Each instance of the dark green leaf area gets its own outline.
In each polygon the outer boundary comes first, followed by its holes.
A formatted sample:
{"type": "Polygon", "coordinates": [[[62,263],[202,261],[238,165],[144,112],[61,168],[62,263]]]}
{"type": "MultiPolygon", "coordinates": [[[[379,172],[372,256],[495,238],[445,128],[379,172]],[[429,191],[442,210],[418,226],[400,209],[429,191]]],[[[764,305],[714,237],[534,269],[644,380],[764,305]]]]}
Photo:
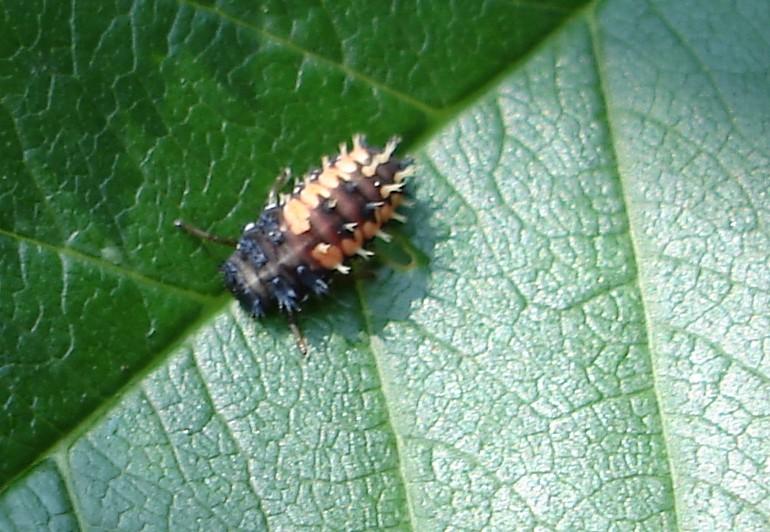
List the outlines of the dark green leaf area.
{"type": "Polygon", "coordinates": [[[201,312],[201,302],[192,300],[184,293],[170,293],[164,287],[141,278],[129,277],[98,262],[83,259],[68,252],[25,241],[13,242],[0,237],[0,249],[4,296],[0,302],[0,342],[7,347],[2,356],[0,400],[4,414],[0,418],[0,474],[7,478],[20,470],[61,436],[73,430],[75,421],[84,417],[131,377],[135,368],[166,347],[201,312]]]}
{"type": "MultiPolygon", "coordinates": [[[[365,131],[378,143],[394,132],[418,131],[424,114],[394,96],[377,91],[334,65],[313,61],[300,52],[271,41],[250,29],[193,6],[162,2],[132,10],[106,4],[95,13],[85,4],[76,3],[72,12],[57,14],[73,24],[46,26],[45,33],[58,35],[57,44],[69,46],[68,64],[52,58],[42,69],[39,54],[52,53],[46,40],[23,49],[7,62],[28,80],[23,86],[9,80],[4,100],[17,147],[12,157],[24,166],[37,190],[35,209],[17,210],[11,225],[26,229],[25,235],[59,245],[63,242],[91,256],[102,256],[156,279],[208,292],[220,289],[210,266],[200,252],[200,246],[174,231],[171,221],[180,216],[231,234],[258,213],[266,190],[282,166],[289,165],[302,172],[354,131],[365,131]],[[56,219],[56,233],[40,222],[42,214],[56,219]],[[186,260],[188,268],[175,267],[186,260]],[[286,129],[296,122],[303,127],[286,129]]],[[[10,8],[9,19],[23,15],[10,8]]]]}
{"type": "Polygon", "coordinates": [[[438,112],[457,102],[531,50],[532,46],[567,17],[583,1],[529,2],[522,3],[499,0],[476,2],[456,2],[449,10],[445,1],[393,2],[304,1],[288,3],[270,0],[255,10],[251,4],[229,0],[202,2],[212,11],[239,22],[279,42],[286,42],[318,59],[358,73],[376,86],[386,86],[417,100],[438,112]]]}

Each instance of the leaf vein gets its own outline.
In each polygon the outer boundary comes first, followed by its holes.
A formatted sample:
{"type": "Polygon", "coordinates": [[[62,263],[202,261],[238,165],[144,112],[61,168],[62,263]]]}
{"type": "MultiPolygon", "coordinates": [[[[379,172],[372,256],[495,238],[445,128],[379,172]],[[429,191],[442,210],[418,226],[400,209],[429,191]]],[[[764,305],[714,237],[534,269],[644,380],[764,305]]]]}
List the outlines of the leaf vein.
{"type": "MultiPolygon", "coordinates": [[[[217,409],[213,399],[209,385],[201,368],[198,358],[198,350],[192,349],[192,359],[195,370],[198,374],[201,380],[201,388],[206,397],[206,401],[210,404],[212,410],[222,424],[229,437],[232,441],[238,453],[246,463],[248,475],[248,486],[255,498],[258,510],[267,525],[267,514],[264,509],[262,503],[262,498],[259,493],[255,484],[255,475],[252,474],[252,465],[249,456],[245,451],[241,443],[235,435],[228,421],[221,412],[217,409]]],[[[218,339],[222,341],[219,331],[215,329],[215,333],[218,339]]],[[[240,330],[240,322],[238,326],[240,330]]]]}
{"type": "Polygon", "coordinates": [[[199,504],[201,509],[208,509],[216,519],[223,527],[227,527],[227,521],[219,512],[216,505],[210,505],[205,503],[199,496],[195,488],[196,484],[188,475],[180,460],[179,453],[179,448],[172,439],[168,429],[156,403],[152,399],[145,389],[141,389],[141,396],[151,409],[168,444],[168,448],[178,471],[184,481],[185,485],[189,487],[191,492],[192,498],[199,504]]]}
{"type": "Polygon", "coordinates": [[[394,437],[398,474],[402,484],[409,525],[412,530],[416,530],[416,522],[414,506],[411,496],[406,474],[404,457],[405,451],[403,438],[396,429],[392,410],[393,396],[387,391],[389,387],[385,379],[381,362],[382,355],[376,345],[375,336],[371,320],[371,314],[366,303],[361,282],[356,280],[355,288],[365,325],[368,341],[368,347],[371,354],[380,384],[380,391],[384,398],[385,410],[390,430],[394,437]]]}
{"type": "Polygon", "coordinates": [[[78,498],[75,493],[75,489],[72,483],[71,471],[69,465],[66,454],[66,450],[62,450],[53,455],[53,459],[61,478],[65,489],[66,495],[70,502],[71,509],[79,531],[87,530],[84,517],[82,516],[78,498]]]}
{"type": "Polygon", "coordinates": [[[651,320],[649,314],[649,303],[646,298],[644,288],[646,276],[644,270],[637,259],[640,255],[640,243],[635,231],[632,213],[629,207],[632,203],[627,185],[624,181],[615,144],[615,135],[611,113],[610,91],[605,78],[605,60],[600,42],[596,6],[587,11],[585,17],[593,59],[593,65],[597,78],[597,93],[602,103],[607,130],[608,145],[611,157],[615,161],[617,178],[628,219],[628,231],[632,246],[632,254],[630,259],[637,273],[636,278],[639,291],[640,303],[644,313],[644,328],[652,370],[651,375],[656,402],[656,408],[661,420],[661,437],[665,451],[669,475],[669,487],[673,498],[672,511],[678,529],[682,530],[678,508],[682,507],[677,490],[677,472],[673,465],[671,447],[668,435],[672,430],[662,408],[661,371],[657,364],[652,339],[651,320]]]}
{"type": "Polygon", "coordinates": [[[25,243],[55,254],[68,257],[76,261],[93,267],[119,277],[124,277],[145,286],[161,289],[200,303],[207,304],[217,302],[219,298],[197,292],[146,276],[134,270],[128,269],[97,257],[80,252],[69,246],[59,246],[36,239],[32,237],[4,229],[0,229],[0,236],[21,243],[25,243]]]}
{"type": "Polygon", "coordinates": [[[719,356],[734,365],[766,384],[770,384],[770,376],[766,375],[756,368],[749,365],[745,362],[728,353],[724,348],[710,339],[702,335],[685,328],[671,325],[667,325],[666,328],[673,332],[680,333],[702,342],[719,354],[719,356]]]}
{"type": "Polygon", "coordinates": [[[303,47],[287,38],[276,34],[263,28],[258,27],[214,7],[209,7],[192,0],[176,0],[181,4],[186,4],[198,10],[210,13],[237,26],[247,29],[256,33],[266,39],[274,42],[306,58],[331,67],[350,77],[358,80],[381,92],[389,95],[425,114],[435,118],[441,115],[442,111],[418,99],[379,81],[366,74],[351,67],[303,47]]]}
{"type": "MultiPolygon", "coordinates": [[[[729,104],[723,91],[719,86],[710,67],[708,66],[685,37],[674,26],[652,0],[646,1],[653,11],[663,24],[677,40],[681,46],[692,58],[695,63],[702,72],[714,90],[716,98],[729,120],[733,129],[747,145],[753,146],[757,151],[766,157],[770,156],[761,149],[743,133],[736,120],[735,113],[729,104]]],[[[749,188],[740,176],[736,174],[731,176],[735,182],[742,190],[748,202],[757,214],[759,214],[760,211],[748,191],[749,188]]],[[[758,216],[758,223],[764,225],[762,219],[758,216]]]]}

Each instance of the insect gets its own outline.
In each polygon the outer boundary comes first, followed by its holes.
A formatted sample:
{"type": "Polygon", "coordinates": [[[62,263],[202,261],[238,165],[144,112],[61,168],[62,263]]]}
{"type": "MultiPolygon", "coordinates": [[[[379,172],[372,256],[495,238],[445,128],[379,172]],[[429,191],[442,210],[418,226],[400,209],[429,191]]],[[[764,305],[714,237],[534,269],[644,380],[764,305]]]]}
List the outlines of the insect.
{"type": "Polygon", "coordinates": [[[302,355],[308,354],[306,342],[296,323],[295,315],[310,295],[319,296],[327,294],[333,274],[348,274],[350,258],[357,256],[368,258],[374,254],[364,246],[376,236],[388,242],[391,238],[381,227],[391,219],[403,222],[407,219],[395,210],[403,201],[405,178],[415,173],[412,160],[392,157],[400,139],[393,137],[383,148],[369,147],[362,135],[354,135],[350,151],[344,142],[339,145],[339,153],[332,158],[323,157],[321,168],[308,172],[288,195],[279,192],[291,178],[287,169],[276,181],[269,193],[267,203],[258,218],[244,226],[242,235],[236,240],[216,236],[180,220],[175,221],[176,226],[197,237],[234,247],[235,251],[220,268],[226,285],[244,309],[258,319],[276,307],[285,314],[302,355]]]}

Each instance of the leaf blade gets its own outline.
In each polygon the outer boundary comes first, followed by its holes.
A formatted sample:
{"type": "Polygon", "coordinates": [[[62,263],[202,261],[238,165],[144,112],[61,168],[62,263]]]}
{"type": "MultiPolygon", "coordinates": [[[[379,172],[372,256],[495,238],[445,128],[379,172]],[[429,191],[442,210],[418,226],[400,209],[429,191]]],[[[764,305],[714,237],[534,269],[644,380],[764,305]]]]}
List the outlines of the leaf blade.
{"type": "Polygon", "coordinates": [[[767,90],[768,82],[755,74],[768,66],[760,51],[768,46],[758,38],[754,26],[768,20],[749,3],[734,12],[728,4],[717,4],[701,18],[687,16],[687,5],[673,6],[650,2],[632,7],[624,3],[608,6],[599,13],[603,34],[609,114],[616,134],[621,173],[630,177],[626,186],[649,319],[661,407],[669,441],[669,451],[676,490],[679,526],[685,529],[732,528],[759,530],[768,527],[770,512],[761,495],[768,476],[754,465],[768,459],[756,444],[767,437],[765,397],[770,397],[762,327],[756,325],[768,319],[766,290],[768,247],[768,143],[756,134],[768,113],[768,105],[756,96],[767,90]],[[634,91],[622,90],[629,69],[642,72],[656,84],[638,84],[634,91]],[[631,35],[622,30],[631,9],[636,31],[631,35]],[[705,21],[719,21],[717,32],[704,26],[705,21]],[[645,43],[644,53],[640,53],[639,42],[645,43]],[[655,98],[653,92],[669,97],[655,98]]]}
{"type": "MultiPolygon", "coordinates": [[[[197,525],[292,528],[296,526],[434,528],[458,523],[469,527],[644,528],[762,527],[768,516],[762,499],[762,441],[766,385],[761,345],[767,257],[767,224],[763,204],[767,149],[760,132],[767,113],[761,98],[740,98],[763,93],[755,55],[741,65],[744,82],[735,86],[731,64],[697,39],[712,30],[708,43],[746,51],[758,33],[734,43],[718,23],[705,28],[676,6],[612,1],[579,12],[505,78],[437,119],[405,113],[404,123],[445,123],[417,153],[422,170],[412,222],[398,237],[412,263],[379,273],[380,283],[358,286],[358,298],[344,289],[328,306],[331,318],[311,309],[306,326],[315,354],[308,367],[278,355],[294,349],[276,320],[256,326],[236,313],[222,312],[144,379],[137,379],[118,404],[79,436],[57,448],[56,467],[45,461],[3,494],[3,523],[31,517],[44,524],[46,515],[74,516],[80,526],[139,526],[151,522],[188,527],[197,525]],[[682,258],[690,233],[722,215],[729,224],[702,238],[708,252],[696,266],[682,258]],[[666,191],[658,177],[682,169],[677,196],[670,202],[692,218],[674,219],[661,206],[666,191]],[[30,506],[42,471],[55,506],[30,506]],[[673,95],[671,108],[643,106],[663,87],[673,95]],[[694,82],[697,99],[677,85],[681,65],[694,82]],[[700,190],[699,171],[709,179],[728,184],[700,190]],[[265,451],[271,444],[290,453],[283,460],[265,451]],[[697,131],[699,115],[716,130],[697,131]],[[692,157],[693,147],[716,156],[692,157]],[[702,389],[688,387],[694,378],[706,383],[702,389]]],[[[207,57],[215,83],[179,96],[208,102],[232,124],[252,127],[248,114],[239,116],[240,99],[217,101],[234,58],[221,51],[207,57]]],[[[185,5],[178,12],[199,53],[219,15],[185,5]]],[[[126,243],[89,234],[84,251],[118,258],[126,243]]],[[[719,3],[709,7],[706,17],[735,25],[754,4],[747,1],[735,15],[719,3]]],[[[144,258],[138,278],[177,279],[179,272],[144,258]]],[[[174,133],[200,146],[195,132],[217,122],[204,113],[174,133]]],[[[136,154],[148,153],[152,119],[134,130],[136,154]]],[[[182,143],[172,139],[164,165],[182,161],[182,143]]],[[[18,135],[11,161],[24,167],[24,135],[18,135]]],[[[329,74],[316,75],[299,65],[308,86],[323,85],[329,74]]],[[[360,79],[376,89],[380,75],[362,65],[360,79]]],[[[252,40],[248,25],[236,20],[230,35],[252,40]]],[[[130,130],[142,114],[125,113],[115,122],[130,130]]],[[[42,232],[39,240],[53,247],[64,237],[42,232]]],[[[184,60],[176,72],[196,73],[197,61],[184,60]]],[[[469,86],[434,96],[464,98],[469,86]]],[[[129,96],[141,89],[133,80],[121,86],[129,96]]],[[[245,203],[230,210],[214,205],[235,219],[245,203]]],[[[195,290],[207,290],[213,282],[195,280],[195,290]]],[[[265,184],[245,182],[241,195],[265,184]]],[[[371,102],[364,90],[348,100],[371,102]]],[[[208,314],[220,303],[200,300],[208,314]]],[[[161,179],[142,201],[159,194],[161,179]]],[[[39,201],[19,196],[19,205],[39,201]]],[[[110,79],[92,79],[98,88],[110,79]]]]}

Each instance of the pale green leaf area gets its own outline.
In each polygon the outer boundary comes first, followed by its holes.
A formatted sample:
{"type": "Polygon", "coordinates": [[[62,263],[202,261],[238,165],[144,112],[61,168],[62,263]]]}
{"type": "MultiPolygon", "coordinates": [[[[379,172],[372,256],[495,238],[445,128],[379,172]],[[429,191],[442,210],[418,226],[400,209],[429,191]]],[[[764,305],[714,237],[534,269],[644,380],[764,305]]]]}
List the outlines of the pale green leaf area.
{"type": "Polygon", "coordinates": [[[741,530],[770,530],[770,45],[770,13],[764,0],[720,1],[607,0],[602,2],[313,2],[175,1],[57,2],[8,0],[0,8],[0,530],[741,530]],[[383,260],[336,282],[332,297],[308,305],[300,319],[311,350],[303,360],[281,316],[254,322],[222,293],[216,267],[229,252],[175,231],[170,222],[180,216],[231,236],[257,213],[275,174],[286,164],[301,172],[357,130],[378,143],[399,132],[416,163],[407,224],[390,228],[395,242],[375,246],[383,260]]]}

